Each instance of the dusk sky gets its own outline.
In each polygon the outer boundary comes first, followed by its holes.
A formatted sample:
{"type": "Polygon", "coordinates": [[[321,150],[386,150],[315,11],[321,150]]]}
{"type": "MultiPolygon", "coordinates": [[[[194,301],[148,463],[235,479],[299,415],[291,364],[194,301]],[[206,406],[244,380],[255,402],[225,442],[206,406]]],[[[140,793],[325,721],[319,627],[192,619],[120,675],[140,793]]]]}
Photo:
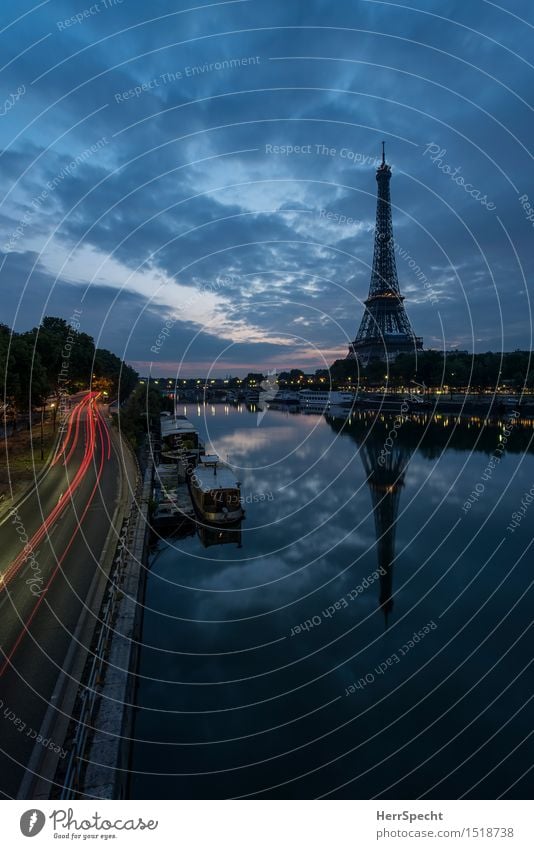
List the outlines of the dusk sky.
{"type": "Polygon", "coordinates": [[[369,284],[376,202],[375,170],[383,139],[393,174],[391,186],[399,279],[409,317],[426,348],[506,351],[532,347],[529,287],[533,272],[534,182],[532,177],[534,8],[528,0],[512,0],[502,6],[485,0],[410,0],[404,4],[374,0],[250,0],[197,4],[166,0],[76,0],[20,1],[1,4],[2,92],[0,112],[2,200],[0,213],[2,321],[22,331],[37,325],[44,314],[67,317],[81,309],[80,327],[145,374],[182,376],[240,374],[253,370],[326,367],[345,353],[357,330],[369,284]],[[166,321],[168,335],[157,345],[166,321]]]}

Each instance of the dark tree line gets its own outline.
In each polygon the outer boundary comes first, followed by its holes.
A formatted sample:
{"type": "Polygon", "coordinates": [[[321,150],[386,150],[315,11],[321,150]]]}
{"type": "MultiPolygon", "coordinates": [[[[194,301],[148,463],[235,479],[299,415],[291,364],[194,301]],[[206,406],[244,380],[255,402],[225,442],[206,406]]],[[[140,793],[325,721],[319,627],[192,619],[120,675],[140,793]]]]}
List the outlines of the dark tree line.
{"type": "Polygon", "coordinates": [[[137,383],[138,373],[109,350],[96,348],[92,337],[61,318],[48,316],[44,318],[40,326],[21,333],[14,332],[7,325],[0,325],[0,377],[2,390],[1,401],[5,418],[11,418],[15,424],[18,418],[45,404],[46,400],[52,396],[59,400],[62,395],[88,389],[92,387],[106,393],[110,400],[117,398],[122,402],[132,391],[137,383]]]}
{"type": "Polygon", "coordinates": [[[430,350],[419,352],[417,356],[405,354],[399,356],[388,366],[382,361],[371,362],[365,368],[359,367],[353,360],[337,360],[331,368],[332,379],[338,382],[348,381],[349,376],[354,384],[384,385],[386,378],[390,385],[408,385],[413,379],[431,389],[446,386],[477,391],[496,388],[503,385],[516,391],[534,388],[534,361],[531,351],[517,351],[505,353],[488,352],[479,354],[471,354],[464,352],[444,352],[430,350]]]}
{"type": "Polygon", "coordinates": [[[149,382],[145,384],[139,384],[131,394],[123,407],[118,411],[117,418],[121,433],[128,438],[134,448],[140,448],[147,433],[151,430],[159,431],[159,418],[162,408],[172,406],[167,403],[157,388],[149,382]]]}

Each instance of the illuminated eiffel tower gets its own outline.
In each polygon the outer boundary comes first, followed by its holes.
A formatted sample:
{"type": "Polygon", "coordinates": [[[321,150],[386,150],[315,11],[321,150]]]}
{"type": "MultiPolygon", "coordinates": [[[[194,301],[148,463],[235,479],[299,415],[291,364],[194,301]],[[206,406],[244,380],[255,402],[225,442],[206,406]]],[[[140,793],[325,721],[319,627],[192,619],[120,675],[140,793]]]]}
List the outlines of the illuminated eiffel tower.
{"type": "Polygon", "coordinates": [[[368,297],[365,303],[365,309],[358,332],[354,341],[349,347],[348,359],[356,359],[364,366],[373,360],[392,361],[401,353],[412,353],[422,349],[423,339],[415,336],[403,304],[404,298],[401,294],[397,275],[390,195],[391,166],[386,163],[384,143],[382,141],[382,161],[376,172],[376,178],[378,186],[376,220],[373,263],[368,297]]]}

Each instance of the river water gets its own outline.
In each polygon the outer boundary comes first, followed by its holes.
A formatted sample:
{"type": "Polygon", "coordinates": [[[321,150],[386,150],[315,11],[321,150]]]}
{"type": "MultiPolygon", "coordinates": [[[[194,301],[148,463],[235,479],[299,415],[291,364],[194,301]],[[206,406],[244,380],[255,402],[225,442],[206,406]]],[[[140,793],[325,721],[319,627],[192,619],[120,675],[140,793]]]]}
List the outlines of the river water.
{"type": "Polygon", "coordinates": [[[147,583],[138,683],[130,794],[134,798],[496,798],[529,798],[532,794],[532,698],[534,694],[532,613],[533,593],[532,523],[534,519],[532,425],[518,417],[489,422],[425,414],[402,419],[394,415],[364,414],[329,416],[270,410],[260,417],[254,409],[220,405],[185,408],[206,443],[233,467],[240,482],[246,513],[240,532],[194,531],[186,537],[155,541],[147,583]]]}

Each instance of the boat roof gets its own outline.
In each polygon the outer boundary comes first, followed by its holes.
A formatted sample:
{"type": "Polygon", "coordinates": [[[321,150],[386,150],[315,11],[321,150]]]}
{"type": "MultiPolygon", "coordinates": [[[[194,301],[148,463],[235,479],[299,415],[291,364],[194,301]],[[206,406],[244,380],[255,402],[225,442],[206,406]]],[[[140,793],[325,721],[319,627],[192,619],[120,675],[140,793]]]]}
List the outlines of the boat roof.
{"type": "Polygon", "coordinates": [[[233,471],[227,467],[218,465],[214,474],[214,467],[204,467],[201,463],[194,469],[193,476],[199,488],[202,492],[208,492],[213,490],[230,489],[238,489],[238,482],[233,471]]]}
{"type": "Polygon", "coordinates": [[[305,389],[299,391],[299,395],[350,395],[353,394],[347,391],[325,389],[317,390],[305,389]]]}
{"type": "Polygon", "coordinates": [[[196,432],[196,429],[192,423],[184,416],[177,416],[175,417],[168,417],[161,420],[161,433],[163,437],[175,433],[196,432]]]}
{"type": "Polygon", "coordinates": [[[200,463],[207,465],[210,464],[220,463],[220,457],[216,454],[205,454],[200,457],[200,463]]]}

